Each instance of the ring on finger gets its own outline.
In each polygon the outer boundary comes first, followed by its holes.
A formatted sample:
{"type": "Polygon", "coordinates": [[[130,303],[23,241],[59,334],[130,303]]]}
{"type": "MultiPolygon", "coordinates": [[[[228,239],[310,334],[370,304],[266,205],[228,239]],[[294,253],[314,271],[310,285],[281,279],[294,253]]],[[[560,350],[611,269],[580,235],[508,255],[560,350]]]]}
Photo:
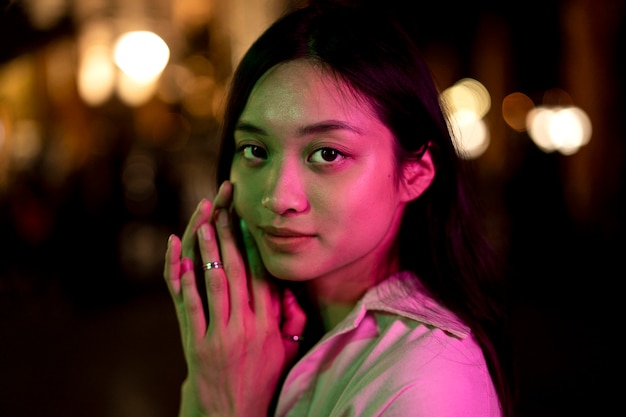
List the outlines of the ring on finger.
{"type": "Polygon", "coordinates": [[[216,261],[212,261],[214,262],[209,262],[203,265],[203,270],[207,271],[212,269],[216,269],[223,268],[223,266],[222,262],[216,261]]]}

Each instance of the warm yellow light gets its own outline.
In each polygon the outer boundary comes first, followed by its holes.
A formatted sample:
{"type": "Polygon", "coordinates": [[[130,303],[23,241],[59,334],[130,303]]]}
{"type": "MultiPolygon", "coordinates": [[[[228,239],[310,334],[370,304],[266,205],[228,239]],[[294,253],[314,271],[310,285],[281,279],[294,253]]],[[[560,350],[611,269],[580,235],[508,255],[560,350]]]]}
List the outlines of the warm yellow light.
{"type": "Polygon", "coordinates": [[[526,130],[526,120],[528,113],[536,106],[527,95],[520,92],[515,92],[508,95],[503,99],[502,106],[502,115],[506,123],[515,131],[522,132],[526,130]]]}
{"type": "Polygon", "coordinates": [[[568,107],[556,111],[552,117],[549,129],[552,139],[560,152],[567,155],[577,152],[578,149],[589,141],[591,133],[591,125],[586,115],[582,110],[572,107],[568,107]]]}
{"type": "Polygon", "coordinates": [[[23,119],[15,122],[11,152],[13,159],[17,166],[24,167],[29,165],[36,160],[43,147],[41,127],[39,122],[35,120],[23,119]]]}
{"type": "Polygon", "coordinates": [[[592,128],[590,120],[583,110],[574,106],[549,108],[544,106],[539,106],[529,112],[527,120],[528,132],[531,138],[539,148],[546,152],[558,151],[566,156],[575,153],[590,140],[592,128]]]}
{"type": "Polygon", "coordinates": [[[475,114],[469,111],[459,110],[452,114],[450,118],[452,125],[452,130],[454,137],[454,144],[458,155],[465,159],[475,159],[485,152],[490,142],[489,133],[488,129],[483,119],[477,119],[475,114]]]}
{"type": "Polygon", "coordinates": [[[552,152],[556,150],[556,146],[552,140],[550,134],[550,125],[553,111],[542,106],[539,106],[532,109],[527,115],[527,121],[526,121],[528,133],[531,139],[539,148],[545,152],[552,152]]]}
{"type": "Polygon", "coordinates": [[[6,131],[5,126],[2,120],[0,120],[0,150],[1,150],[4,144],[6,135],[6,131]]]}
{"type": "Polygon", "coordinates": [[[155,94],[157,87],[156,79],[154,79],[144,82],[139,81],[122,72],[119,75],[117,81],[117,93],[121,100],[128,105],[137,107],[145,103],[155,94]]]}
{"type": "Polygon", "coordinates": [[[477,80],[469,78],[464,78],[442,92],[441,98],[449,112],[451,127],[455,137],[455,146],[458,154],[462,157],[468,159],[476,158],[484,152],[489,144],[489,131],[483,119],[490,109],[491,99],[487,89],[477,80]]]}
{"type": "Polygon", "coordinates": [[[442,97],[452,112],[459,111],[467,111],[475,114],[477,119],[483,118],[489,110],[491,105],[491,99],[489,93],[482,83],[474,79],[469,78],[465,78],[460,80],[453,85],[442,92],[442,97]]]}
{"type": "Polygon", "coordinates": [[[87,103],[93,106],[99,105],[105,102],[112,94],[115,82],[115,68],[111,58],[110,49],[103,45],[95,45],[85,49],[79,65],[77,87],[81,98],[87,103]]]}
{"type": "Polygon", "coordinates": [[[153,80],[159,76],[169,61],[170,53],[168,46],[163,39],[153,32],[147,31],[134,31],[123,34],[115,44],[114,51],[114,60],[117,66],[127,75],[134,80],[141,84],[147,83],[153,80]]]}

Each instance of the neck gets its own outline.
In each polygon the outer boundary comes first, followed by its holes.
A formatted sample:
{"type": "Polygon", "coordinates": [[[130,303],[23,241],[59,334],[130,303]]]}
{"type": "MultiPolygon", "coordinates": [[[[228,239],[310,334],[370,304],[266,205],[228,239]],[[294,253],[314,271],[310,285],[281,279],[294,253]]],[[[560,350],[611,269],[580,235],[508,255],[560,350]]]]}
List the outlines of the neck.
{"type": "Polygon", "coordinates": [[[318,312],[325,332],[329,331],[345,318],[368,290],[398,270],[398,264],[396,259],[388,264],[376,267],[370,266],[359,268],[351,268],[350,272],[343,270],[335,272],[332,276],[321,277],[307,282],[307,292],[314,307],[318,312]]]}
{"type": "Polygon", "coordinates": [[[325,332],[328,332],[340,323],[353,309],[356,302],[348,304],[335,303],[331,303],[320,305],[318,307],[320,318],[325,332]]]}

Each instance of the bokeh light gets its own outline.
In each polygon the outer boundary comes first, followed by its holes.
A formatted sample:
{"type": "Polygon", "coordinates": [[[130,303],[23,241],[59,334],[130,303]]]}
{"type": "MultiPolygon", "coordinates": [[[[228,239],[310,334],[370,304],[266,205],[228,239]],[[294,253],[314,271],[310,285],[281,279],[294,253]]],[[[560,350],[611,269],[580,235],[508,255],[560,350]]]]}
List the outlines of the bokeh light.
{"type": "Polygon", "coordinates": [[[114,88],[116,76],[116,70],[111,59],[111,51],[109,47],[105,45],[93,45],[84,50],[79,66],[77,83],[80,96],[87,104],[94,106],[100,105],[109,99],[114,88]]]}
{"type": "Polygon", "coordinates": [[[489,144],[489,131],[483,119],[490,109],[491,105],[491,98],[489,93],[482,83],[474,79],[464,78],[442,92],[440,98],[449,112],[451,128],[455,137],[455,144],[457,152],[462,158],[473,159],[483,154],[489,144]]]}
{"type": "Polygon", "coordinates": [[[146,83],[153,80],[159,76],[169,61],[170,52],[168,47],[164,40],[155,33],[148,31],[133,31],[122,34],[115,44],[114,49],[114,61],[119,68],[131,78],[139,83],[146,83]]]}
{"type": "Polygon", "coordinates": [[[113,25],[109,19],[98,19],[85,24],[80,32],[78,41],[79,57],[77,80],[77,86],[80,97],[87,104],[95,107],[107,101],[113,93],[116,80],[117,70],[113,61],[112,41],[113,37],[113,25]]]}
{"type": "Polygon", "coordinates": [[[577,152],[579,148],[587,144],[591,138],[592,130],[591,121],[585,112],[576,106],[550,108],[545,106],[538,106],[528,113],[527,122],[529,136],[538,147],[546,152],[558,151],[565,155],[570,155],[577,152]]]}
{"type": "Polygon", "coordinates": [[[36,120],[30,119],[25,119],[16,121],[13,134],[14,139],[12,148],[11,148],[13,160],[17,167],[25,167],[31,165],[35,160],[39,154],[43,146],[42,141],[40,124],[36,120]]]}
{"type": "Polygon", "coordinates": [[[528,114],[535,106],[533,102],[526,94],[519,92],[514,92],[505,97],[502,102],[502,116],[505,122],[514,130],[520,132],[526,131],[526,119],[528,114]]]}
{"type": "Polygon", "coordinates": [[[149,100],[155,92],[157,87],[156,80],[142,81],[132,77],[123,72],[118,74],[116,88],[117,94],[123,102],[131,106],[139,106],[149,100]]]}
{"type": "Polygon", "coordinates": [[[116,42],[113,51],[115,64],[120,68],[121,72],[118,77],[117,92],[122,101],[132,106],[138,106],[144,103],[156,92],[158,79],[169,61],[170,53],[169,48],[163,39],[153,32],[147,31],[131,31],[120,36],[116,42]]]}
{"type": "Polygon", "coordinates": [[[5,141],[6,135],[6,130],[5,125],[2,119],[0,119],[0,150],[2,150],[5,141]]]}

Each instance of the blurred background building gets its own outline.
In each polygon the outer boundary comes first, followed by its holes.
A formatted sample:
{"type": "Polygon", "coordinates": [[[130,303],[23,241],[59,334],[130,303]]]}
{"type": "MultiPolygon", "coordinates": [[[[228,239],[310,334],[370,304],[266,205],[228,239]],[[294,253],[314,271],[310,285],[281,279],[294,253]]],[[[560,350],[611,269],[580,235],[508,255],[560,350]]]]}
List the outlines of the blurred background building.
{"type": "MultiPolygon", "coordinates": [[[[162,278],[163,255],[169,233],[181,233],[199,198],[211,197],[222,98],[233,68],[247,46],[274,18],[297,3],[287,0],[0,0],[0,416],[165,417],[176,415],[179,387],[185,372],[175,315],[162,278]]],[[[512,3],[487,0],[422,3],[386,0],[380,6],[396,9],[422,48],[432,68],[459,137],[459,153],[477,168],[476,186],[492,238],[509,261],[513,294],[516,378],[521,390],[519,417],[602,415],[620,404],[617,380],[623,372],[622,352],[617,343],[621,315],[620,283],[626,276],[623,267],[626,202],[624,196],[626,141],[624,130],[625,100],[626,2],[622,0],[530,0],[512,3]]]]}

